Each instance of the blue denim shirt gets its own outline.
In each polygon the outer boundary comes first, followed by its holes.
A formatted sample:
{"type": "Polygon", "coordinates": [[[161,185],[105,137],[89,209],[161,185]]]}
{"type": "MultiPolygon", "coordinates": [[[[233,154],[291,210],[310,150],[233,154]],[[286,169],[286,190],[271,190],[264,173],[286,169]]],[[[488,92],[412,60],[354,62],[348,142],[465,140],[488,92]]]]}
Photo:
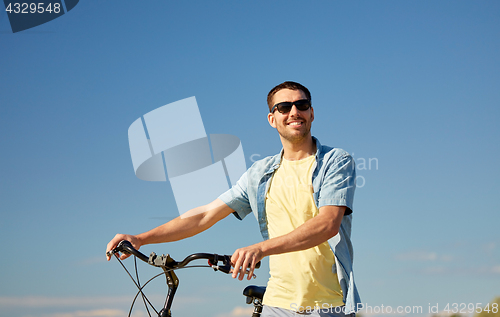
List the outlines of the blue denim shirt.
{"type": "MultiPolygon", "coordinates": [[[[337,274],[343,293],[343,300],[345,304],[345,313],[349,314],[356,311],[357,304],[361,302],[354,280],[352,265],[353,261],[353,250],[350,238],[351,232],[352,212],[356,175],[354,160],[348,153],[341,149],[321,145],[319,141],[313,137],[317,147],[316,160],[312,175],[313,197],[318,209],[323,206],[330,205],[347,207],[341,223],[339,233],[327,241],[335,255],[336,264],[333,270],[337,274]]],[[[265,198],[270,184],[270,180],[275,170],[280,166],[283,149],[280,154],[262,159],[254,163],[232,188],[219,197],[226,204],[235,211],[235,216],[240,220],[252,212],[258,221],[261,233],[265,240],[269,239],[265,206],[265,198]]]]}

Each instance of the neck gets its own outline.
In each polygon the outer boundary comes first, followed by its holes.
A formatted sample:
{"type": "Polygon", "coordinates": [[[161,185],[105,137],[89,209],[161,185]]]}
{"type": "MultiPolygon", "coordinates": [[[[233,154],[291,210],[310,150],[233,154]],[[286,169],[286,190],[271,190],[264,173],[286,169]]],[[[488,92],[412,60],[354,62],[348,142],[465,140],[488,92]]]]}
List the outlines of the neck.
{"type": "Polygon", "coordinates": [[[293,161],[294,160],[300,160],[315,154],[316,152],[316,145],[311,136],[310,135],[299,142],[295,142],[293,143],[282,139],[282,143],[284,151],[283,156],[284,159],[293,161]]]}

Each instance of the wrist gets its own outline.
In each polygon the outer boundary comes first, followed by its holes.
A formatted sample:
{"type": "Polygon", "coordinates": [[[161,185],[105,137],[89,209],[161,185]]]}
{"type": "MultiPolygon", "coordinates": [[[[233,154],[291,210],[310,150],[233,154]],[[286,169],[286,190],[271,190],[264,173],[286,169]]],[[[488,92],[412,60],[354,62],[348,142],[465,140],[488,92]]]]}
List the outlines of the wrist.
{"type": "Polygon", "coordinates": [[[134,237],[136,241],[136,243],[140,246],[142,246],[148,244],[147,241],[147,239],[144,233],[141,234],[135,235],[134,236],[134,237]]]}
{"type": "Polygon", "coordinates": [[[269,240],[265,240],[265,241],[260,242],[256,245],[260,251],[260,252],[262,255],[262,257],[264,257],[268,256],[272,254],[270,251],[269,244],[269,240]]]}

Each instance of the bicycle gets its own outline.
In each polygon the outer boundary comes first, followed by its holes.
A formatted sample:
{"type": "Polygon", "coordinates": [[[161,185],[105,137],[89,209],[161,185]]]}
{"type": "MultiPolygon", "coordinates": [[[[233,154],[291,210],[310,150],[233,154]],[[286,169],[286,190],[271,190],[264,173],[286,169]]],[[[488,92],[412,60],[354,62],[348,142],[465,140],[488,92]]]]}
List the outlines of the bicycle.
{"type": "MultiPolygon", "coordinates": [[[[179,284],[179,280],[174,271],[178,269],[197,267],[208,267],[227,274],[231,274],[231,256],[205,253],[197,253],[187,256],[183,261],[179,262],[172,259],[168,254],[159,256],[152,252],[149,257],[134,248],[129,241],[123,240],[118,244],[116,248],[108,252],[108,255],[114,255],[137,287],[138,291],[133,300],[127,317],[131,316],[135,303],[139,295],[142,297],[144,305],[149,316],[152,317],[149,307],[155,312],[154,316],[163,317],[171,317],[171,308],[175,294],[179,284]],[[163,308],[158,312],[147,297],[143,292],[144,287],[153,280],[165,274],[168,290],[163,308]],[[163,272],[154,276],[142,285],[140,285],[136,259],[138,258],[150,265],[163,269],[163,272]],[[120,259],[119,252],[133,255],[136,274],[136,280],[130,273],[120,259]],[[200,259],[204,259],[208,260],[208,265],[196,265],[186,266],[191,262],[200,259]]],[[[251,317],[260,317],[262,310],[262,299],[265,291],[265,287],[250,285],[244,289],[243,294],[246,298],[246,304],[254,304],[254,310],[251,317]]],[[[260,268],[260,262],[258,262],[256,268],[260,268]]]]}

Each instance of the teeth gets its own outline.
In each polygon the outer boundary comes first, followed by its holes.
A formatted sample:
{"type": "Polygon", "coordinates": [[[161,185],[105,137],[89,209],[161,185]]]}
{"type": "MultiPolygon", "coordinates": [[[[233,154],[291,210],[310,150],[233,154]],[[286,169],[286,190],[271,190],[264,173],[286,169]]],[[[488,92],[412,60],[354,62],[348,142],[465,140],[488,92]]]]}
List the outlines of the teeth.
{"type": "Polygon", "coordinates": [[[290,123],[290,125],[299,125],[302,123],[300,122],[294,122],[290,123]]]}

